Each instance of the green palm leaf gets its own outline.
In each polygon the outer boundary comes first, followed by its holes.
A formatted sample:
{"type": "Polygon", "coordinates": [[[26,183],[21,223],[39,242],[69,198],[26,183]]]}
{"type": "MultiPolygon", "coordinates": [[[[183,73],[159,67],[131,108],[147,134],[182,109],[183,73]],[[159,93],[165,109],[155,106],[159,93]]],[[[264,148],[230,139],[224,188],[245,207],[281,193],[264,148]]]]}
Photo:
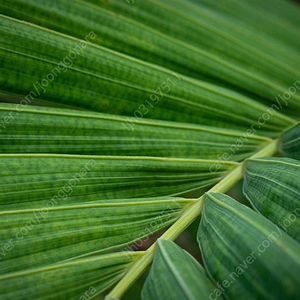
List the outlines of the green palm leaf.
{"type": "Polygon", "coordinates": [[[204,269],[201,266],[192,256],[175,244],[170,241],[158,240],[157,245],[157,249],[153,264],[149,275],[144,285],[142,293],[142,299],[144,300],[181,299],[188,299],[192,300],[207,299],[214,289],[213,285],[206,276],[204,269]]]}
{"type": "Polygon", "coordinates": [[[0,292],[1,297],[7,299],[23,299],[29,296],[35,299],[77,299],[80,297],[93,297],[107,289],[111,285],[120,279],[131,265],[133,261],[139,258],[140,254],[133,252],[125,252],[121,253],[109,254],[74,260],[69,262],[62,262],[49,266],[45,265],[42,267],[28,269],[30,270],[9,273],[4,275],[0,275],[0,283],[1,287],[0,292]]]}
{"type": "Polygon", "coordinates": [[[243,189],[245,195],[256,210],[276,224],[290,235],[300,242],[300,184],[300,162],[296,160],[287,158],[261,158],[259,159],[251,160],[247,162],[243,189]]]}
{"type": "Polygon", "coordinates": [[[283,155],[289,157],[300,160],[300,125],[299,123],[294,126],[294,127],[287,131],[282,135],[281,142],[282,142],[281,146],[281,150],[283,155]]]}
{"type": "Polygon", "coordinates": [[[227,160],[236,161],[245,159],[272,140],[268,138],[255,135],[253,130],[249,135],[242,131],[224,130],[213,127],[150,120],[132,121],[128,122],[127,118],[113,115],[62,109],[43,108],[32,106],[24,108],[21,114],[17,112],[17,105],[11,104],[0,104],[0,119],[9,118],[9,122],[0,130],[0,153],[61,153],[72,154],[142,156],[165,157],[214,159],[218,156],[222,156],[225,152],[230,152],[227,160]],[[237,139],[243,143],[243,147],[237,146],[237,139]],[[42,118],[43,123],[39,124],[42,118]]]}
{"type": "Polygon", "coordinates": [[[6,210],[2,208],[0,226],[1,243],[0,245],[1,273],[20,271],[43,265],[49,265],[67,259],[73,259],[80,256],[85,256],[125,246],[146,237],[175,222],[180,214],[193,200],[174,198],[144,199],[95,201],[86,204],[68,205],[62,204],[68,199],[56,197],[47,202],[46,205],[31,209],[28,203],[25,209],[17,209],[23,205],[15,205],[15,210],[10,209],[6,210]]]}
{"type": "Polygon", "coordinates": [[[223,164],[218,172],[211,173],[209,169],[212,165],[213,161],[202,160],[141,157],[97,156],[83,156],[35,154],[6,155],[2,154],[0,158],[1,195],[0,200],[3,209],[12,209],[39,208],[47,205],[49,201],[55,201],[61,205],[77,204],[106,199],[120,199],[137,197],[173,195],[210,185],[220,180],[228,170],[234,167],[237,163],[229,162],[223,164]]]}
{"type": "MultiPolygon", "coordinates": [[[[228,20],[223,14],[217,15],[212,11],[206,8],[201,2],[196,4],[174,0],[170,3],[166,1],[149,0],[135,3],[134,7],[123,1],[85,1],[77,0],[73,2],[64,0],[54,4],[47,1],[17,1],[13,4],[3,2],[2,13],[78,38],[82,38],[91,30],[96,32],[98,36],[92,42],[165,67],[189,76],[203,78],[235,86],[268,99],[272,103],[277,102],[273,99],[280,93],[284,93],[300,75],[299,71],[300,61],[295,51],[283,43],[279,46],[276,40],[266,42],[265,35],[257,33],[249,37],[252,28],[245,24],[241,24],[234,18],[228,20]],[[38,17],[32,18],[29,14],[23,13],[24,9],[28,11],[33,10],[38,17]],[[175,18],[181,26],[173,27],[169,25],[175,18]],[[80,18],[77,17],[77,11],[81,11],[80,18]],[[277,78],[281,78],[281,82],[277,82],[277,78]],[[286,60],[287,54],[291,59],[286,60]],[[53,18],[59,21],[54,23],[53,18]],[[100,17],[101,24],[97,23],[100,17]],[[114,18],[117,13],[119,18],[114,18]],[[246,31],[248,37],[244,37],[246,31]]],[[[289,102],[290,108],[299,109],[299,95],[293,95],[289,102]]],[[[299,39],[300,35],[292,25],[287,26],[291,38],[299,39]]],[[[274,24],[272,18],[266,25],[274,24]]],[[[245,11],[248,7],[245,3],[242,7],[245,11]]],[[[280,42],[285,39],[280,35],[280,42]]]]}
{"type": "Polygon", "coordinates": [[[208,274],[220,288],[214,292],[213,298],[222,294],[233,299],[246,299],[295,299],[299,293],[300,285],[299,275],[300,267],[300,261],[299,257],[300,245],[277,227],[263,217],[229,197],[229,196],[217,193],[207,194],[202,218],[198,233],[198,240],[208,274]]]}
{"type": "MultiPolygon", "coordinates": [[[[170,70],[150,64],[94,44],[83,45],[81,40],[5,16],[1,16],[0,39],[2,46],[0,50],[1,57],[6,58],[1,61],[0,89],[7,92],[17,85],[18,90],[14,89],[14,93],[22,95],[26,94],[25,104],[37,99],[89,109],[114,114],[121,114],[129,116],[137,116],[136,119],[147,117],[245,130],[254,125],[259,126],[259,119],[269,108],[250,98],[230,90],[191,78],[179,75],[170,70]],[[69,55],[73,50],[76,59],[71,59],[69,55]],[[37,70],[46,70],[46,74],[37,73],[37,70]],[[78,82],[75,88],[72,82],[78,82]],[[17,80],[21,75],[22,81],[17,80]]],[[[276,103],[270,112],[273,116],[265,125],[262,134],[273,136],[295,122],[291,119],[279,113],[284,103],[276,103]]]]}
{"type": "MultiPolygon", "coordinates": [[[[190,299],[227,297],[231,299],[296,299],[299,293],[299,218],[289,226],[281,226],[289,215],[299,209],[299,159],[300,59],[299,8],[287,0],[239,0],[223,1],[201,0],[143,0],[73,0],[50,1],[42,0],[0,0],[0,103],[0,127],[0,297],[6,299],[91,299],[105,293],[108,299],[119,300],[153,260],[153,264],[142,293],[143,299],[190,299]],[[202,212],[198,236],[205,268],[173,242],[202,212]],[[243,192],[260,214],[222,194],[244,179],[243,192]],[[265,247],[264,251],[257,249],[261,244],[265,247]],[[145,251],[138,251],[140,243],[145,251]]],[[[124,299],[136,300],[134,290],[124,299]]]]}

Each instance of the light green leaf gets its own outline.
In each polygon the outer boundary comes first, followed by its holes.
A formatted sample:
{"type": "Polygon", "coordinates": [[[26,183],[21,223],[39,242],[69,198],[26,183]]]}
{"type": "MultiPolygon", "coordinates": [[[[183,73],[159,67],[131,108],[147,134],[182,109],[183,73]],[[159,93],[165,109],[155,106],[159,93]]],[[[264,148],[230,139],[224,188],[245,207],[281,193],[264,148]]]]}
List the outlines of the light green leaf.
{"type": "Polygon", "coordinates": [[[243,191],[245,195],[255,209],[293,237],[300,242],[300,161],[287,158],[261,158],[247,161],[245,175],[243,185],[243,191]]]}
{"type": "Polygon", "coordinates": [[[222,293],[231,299],[297,299],[300,292],[300,259],[299,255],[300,249],[300,244],[293,239],[265,218],[226,195],[215,193],[209,193],[206,197],[203,213],[198,233],[198,240],[206,269],[209,275],[219,287],[212,297],[219,297],[222,293]]]}
{"type": "Polygon", "coordinates": [[[284,133],[281,137],[281,143],[282,143],[281,147],[281,151],[283,155],[289,157],[300,160],[300,122],[293,127],[284,133]]]}
{"type": "Polygon", "coordinates": [[[104,291],[119,280],[130,266],[132,262],[139,258],[142,253],[132,252],[124,252],[120,253],[109,254],[62,262],[55,264],[46,264],[43,266],[15,272],[8,273],[4,275],[0,275],[0,295],[2,299],[57,299],[78,299],[82,300],[88,297],[93,297],[104,291]]]}
{"type": "Polygon", "coordinates": [[[187,158],[217,159],[237,161],[250,156],[267,143],[270,139],[250,134],[241,131],[223,130],[219,128],[171,122],[149,120],[129,121],[124,117],[97,113],[47,108],[42,108],[34,106],[26,107],[19,114],[17,105],[7,104],[0,104],[0,120],[8,120],[0,130],[0,153],[56,153],[75,154],[149,156],[187,158]],[[243,148],[238,144],[238,140],[242,140],[243,148]]]}
{"type": "Polygon", "coordinates": [[[213,284],[209,280],[206,275],[204,270],[201,266],[191,255],[171,241],[163,240],[158,239],[157,248],[153,264],[142,291],[142,300],[175,300],[179,299],[186,300],[195,300],[208,299],[214,288],[213,284]]]}
{"type": "Polygon", "coordinates": [[[98,253],[128,245],[150,235],[175,222],[178,217],[187,206],[193,203],[193,200],[174,198],[152,198],[97,201],[97,197],[94,197],[93,202],[74,205],[62,205],[67,199],[60,200],[56,197],[37,208],[30,209],[30,204],[24,209],[18,209],[19,204],[15,204],[15,210],[4,210],[0,205],[0,234],[1,238],[0,249],[1,273],[5,273],[57,262],[75,257],[98,253]]]}

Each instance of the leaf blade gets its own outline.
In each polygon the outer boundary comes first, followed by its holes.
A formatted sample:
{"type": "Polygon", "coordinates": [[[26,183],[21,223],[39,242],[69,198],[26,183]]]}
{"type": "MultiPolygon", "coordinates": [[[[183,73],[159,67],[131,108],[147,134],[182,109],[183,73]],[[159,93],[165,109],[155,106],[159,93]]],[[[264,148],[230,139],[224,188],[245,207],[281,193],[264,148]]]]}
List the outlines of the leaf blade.
{"type": "Polygon", "coordinates": [[[213,286],[206,276],[205,272],[201,266],[192,256],[172,242],[158,239],[157,248],[152,268],[142,290],[142,300],[157,300],[178,299],[187,299],[191,300],[202,299],[207,299],[214,288],[213,286]]]}
{"type": "Polygon", "coordinates": [[[300,124],[298,123],[290,129],[283,133],[281,137],[281,151],[283,155],[289,157],[300,160],[300,124]]]}
{"type": "Polygon", "coordinates": [[[96,155],[139,156],[189,158],[215,159],[227,152],[229,157],[225,160],[237,161],[249,156],[265,145],[270,139],[255,135],[252,131],[249,135],[241,131],[223,130],[219,128],[170,122],[149,120],[129,121],[124,117],[112,115],[61,109],[43,108],[32,106],[24,108],[20,114],[17,110],[18,105],[0,104],[0,120],[8,120],[6,127],[0,130],[0,153],[50,153],[96,155]],[[243,147],[236,146],[238,140],[243,140],[243,147]]]}
{"type": "MultiPolygon", "coordinates": [[[[2,31],[0,38],[3,46],[0,50],[0,58],[2,57],[0,84],[1,89],[8,92],[12,90],[22,95],[26,94],[27,104],[36,99],[48,100],[54,103],[64,104],[109,113],[132,116],[138,112],[139,116],[189,123],[203,124],[219,127],[248,130],[251,125],[259,126],[258,121],[259,117],[268,110],[268,107],[246,96],[228,89],[178,74],[175,76],[171,70],[133,58],[100,46],[90,43],[81,48],[81,40],[39,27],[33,24],[20,21],[1,15],[2,31]],[[156,95],[155,90],[167,81],[172,81],[163,98],[156,95]],[[51,89],[47,87],[50,83],[38,70],[49,70],[51,76],[51,89]],[[80,47],[79,54],[73,62],[68,56],[76,47],[80,47]],[[22,76],[23,81],[16,81],[17,76],[22,76]],[[81,82],[76,87],[72,86],[74,82],[81,82]],[[45,87],[40,84],[44,79],[45,87]],[[146,105],[146,99],[152,103],[146,105]]],[[[273,108],[272,117],[263,126],[266,135],[271,136],[294,124],[294,120],[280,113],[279,107],[274,104],[278,108],[273,108]]]]}
{"type": "Polygon", "coordinates": [[[101,253],[134,243],[166,227],[176,221],[183,209],[193,203],[192,199],[170,198],[152,198],[97,201],[87,204],[68,205],[64,206],[52,203],[52,207],[46,206],[31,209],[1,210],[0,231],[2,239],[0,245],[1,252],[0,257],[1,273],[15,272],[58,262],[66,259],[70,260],[84,256],[101,253]]]}
{"type": "Polygon", "coordinates": [[[300,262],[298,254],[300,248],[299,244],[269,221],[260,215],[225,195],[217,193],[209,193],[206,198],[203,214],[199,228],[198,235],[198,241],[209,277],[215,282],[219,281],[223,283],[226,279],[226,286],[221,286],[222,292],[229,297],[235,298],[240,296],[249,299],[256,297],[263,299],[276,298],[281,297],[288,299],[293,299],[298,292],[299,288],[299,280],[298,273],[300,269],[300,262]],[[268,261],[265,258],[268,253],[268,261]]]}
{"type": "Polygon", "coordinates": [[[58,299],[76,299],[86,292],[91,296],[101,293],[114,283],[118,281],[130,266],[133,261],[138,258],[140,254],[132,252],[123,253],[109,254],[83,259],[75,260],[71,262],[65,262],[58,264],[49,265],[42,268],[33,268],[24,272],[15,272],[4,275],[0,275],[0,295],[8,299],[14,299],[21,298],[25,295],[38,299],[53,299],[54,296],[58,299]]]}
{"type": "Polygon", "coordinates": [[[243,186],[243,192],[254,208],[298,241],[300,241],[300,231],[299,229],[300,221],[299,217],[300,213],[300,200],[299,196],[300,192],[299,186],[300,176],[300,163],[296,160],[285,158],[261,158],[259,159],[249,160],[246,165],[245,176],[243,186]]]}

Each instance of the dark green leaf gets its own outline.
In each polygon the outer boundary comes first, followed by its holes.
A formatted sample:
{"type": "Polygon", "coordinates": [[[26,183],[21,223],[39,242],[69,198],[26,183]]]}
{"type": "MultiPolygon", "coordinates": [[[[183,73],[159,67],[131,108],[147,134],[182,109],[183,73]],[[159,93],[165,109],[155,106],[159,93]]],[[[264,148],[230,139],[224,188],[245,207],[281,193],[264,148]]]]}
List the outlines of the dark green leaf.
{"type": "Polygon", "coordinates": [[[220,288],[215,290],[211,297],[218,298],[222,293],[231,299],[297,299],[300,292],[300,244],[293,239],[265,218],[226,195],[215,193],[209,193],[206,197],[201,221],[198,233],[198,240],[206,269],[209,275],[220,288]]]}
{"type": "Polygon", "coordinates": [[[243,187],[244,194],[248,199],[256,210],[269,219],[290,235],[300,242],[300,163],[299,161],[287,158],[258,158],[260,159],[249,160],[246,165],[246,169],[243,187]]]}
{"type": "MultiPolygon", "coordinates": [[[[63,0],[52,2],[45,0],[25,0],[9,2],[2,0],[0,13],[19,19],[81,39],[87,35],[90,31],[94,31],[97,35],[91,42],[167,68],[189,76],[233,86],[269,100],[269,103],[277,103],[275,97],[285,92],[295,81],[300,75],[299,69],[300,63],[298,53],[300,45],[297,41],[300,37],[299,33],[293,25],[282,22],[282,18],[271,17],[266,19],[259,11],[262,5],[257,0],[254,6],[251,1],[233,1],[233,8],[225,6],[226,13],[221,13],[218,7],[213,10],[207,8],[204,1],[197,1],[196,6],[190,1],[168,0],[158,1],[154,0],[142,1],[136,1],[131,5],[126,1],[112,0],[108,2],[104,0],[99,1],[63,0]],[[230,16],[234,10],[247,15],[243,19],[230,16]],[[271,29],[266,33],[260,33],[261,27],[271,29]],[[286,36],[290,36],[290,45],[286,43],[286,36]],[[255,26],[260,22],[258,29],[253,33],[255,26]],[[175,19],[177,26],[170,26],[175,19]],[[276,29],[273,28],[276,21],[276,29]]],[[[300,97],[296,94],[292,94],[287,109],[292,114],[294,109],[300,109],[299,102],[300,97]]],[[[274,10],[278,12],[289,6],[285,3],[274,10]]],[[[293,9],[288,8],[295,21],[297,14],[293,9]]],[[[97,95],[94,84],[89,89],[97,95]]],[[[151,89],[157,89],[158,82],[151,89]]],[[[174,103],[168,107],[175,109],[174,103]]],[[[140,73],[138,77],[142,78],[144,74],[140,73]]],[[[230,109],[236,109],[233,104],[230,109]]]]}
{"type": "MultiPolygon", "coordinates": [[[[22,102],[23,107],[37,99],[45,100],[55,103],[69,105],[114,114],[126,115],[137,120],[144,117],[230,128],[245,131],[254,126],[256,131],[259,127],[259,118],[265,113],[271,116],[260,131],[262,135],[274,136],[287,127],[293,125],[294,120],[280,113],[280,108],[283,104],[276,103],[271,109],[250,98],[231,90],[177,74],[171,70],[130,57],[107,48],[55,32],[24,22],[4,16],[0,16],[0,39],[1,45],[0,52],[0,89],[7,92],[13,90],[15,94],[25,96],[22,102]]],[[[85,36],[88,41],[93,42],[96,33],[87,31],[85,36]]],[[[290,100],[290,107],[294,104],[298,107],[299,102],[290,100]]],[[[263,87],[265,91],[269,83],[265,81],[263,87]]],[[[180,57],[189,55],[181,52],[180,57]]],[[[97,15],[97,21],[102,18],[97,15]]],[[[218,67],[220,62],[214,62],[218,67]]],[[[213,69],[210,63],[208,68],[213,69]]]]}
{"type": "Polygon", "coordinates": [[[210,282],[201,266],[191,255],[171,241],[163,240],[158,239],[157,248],[153,264],[148,277],[144,285],[142,293],[142,300],[175,300],[179,299],[184,300],[195,300],[208,299],[214,288],[213,284],[210,282]]]}
{"type": "Polygon", "coordinates": [[[170,122],[149,120],[129,121],[124,117],[104,114],[61,109],[43,108],[32,106],[24,108],[21,113],[17,112],[18,106],[10,104],[0,104],[0,122],[3,121],[3,127],[0,127],[0,153],[53,153],[107,155],[132,155],[146,156],[195,158],[238,161],[248,157],[266,144],[270,139],[253,135],[254,132],[247,134],[241,131],[227,130],[211,127],[170,122]],[[242,147],[237,142],[242,141],[242,147]]]}

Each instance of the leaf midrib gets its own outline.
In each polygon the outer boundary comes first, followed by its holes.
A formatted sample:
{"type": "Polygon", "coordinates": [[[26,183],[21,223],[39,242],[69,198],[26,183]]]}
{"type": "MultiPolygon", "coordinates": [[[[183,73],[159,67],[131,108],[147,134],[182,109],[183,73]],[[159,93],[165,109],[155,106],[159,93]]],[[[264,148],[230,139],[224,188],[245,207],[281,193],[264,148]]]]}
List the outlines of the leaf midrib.
{"type": "MultiPolygon", "coordinates": [[[[144,271],[147,266],[152,262],[157,245],[157,242],[155,242],[129,270],[121,280],[107,296],[110,297],[119,299],[144,271]]],[[[204,200],[205,195],[202,195],[197,201],[186,209],[179,218],[160,238],[166,240],[174,240],[200,215],[204,200]]],[[[208,192],[216,192],[225,193],[239,181],[243,178],[245,165],[247,160],[242,161],[236,168],[230,171],[221,181],[211,188],[208,192]]],[[[278,152],[279,138],[271,142],[265,147],[250,157],[250,159],[268,156],[274,156],[278,152]]]]}

